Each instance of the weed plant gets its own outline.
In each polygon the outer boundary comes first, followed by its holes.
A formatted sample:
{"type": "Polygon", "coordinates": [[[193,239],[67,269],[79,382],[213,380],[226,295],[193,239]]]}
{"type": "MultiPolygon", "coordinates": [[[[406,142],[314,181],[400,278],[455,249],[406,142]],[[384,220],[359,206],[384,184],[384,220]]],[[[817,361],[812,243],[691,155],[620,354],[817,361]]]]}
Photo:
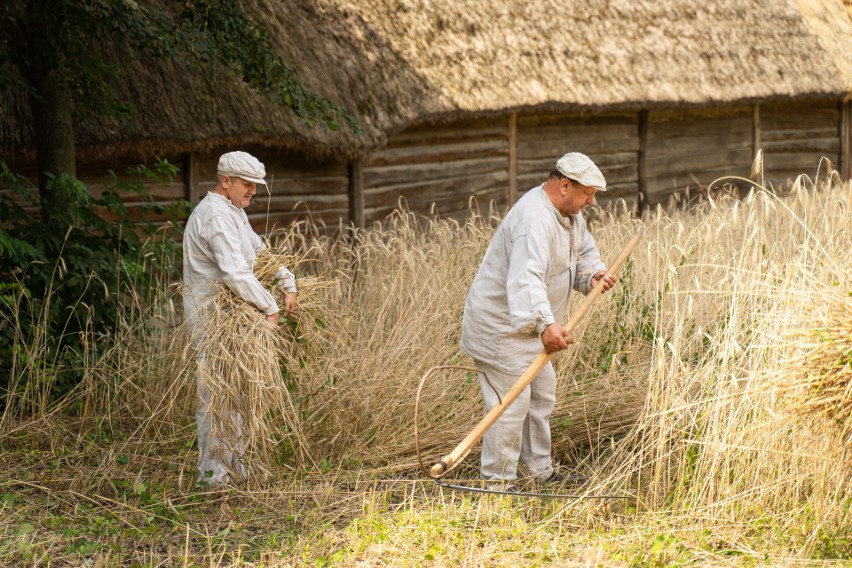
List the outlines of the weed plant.
{"type": "MultiPolygon", "coordinates": [[[[142,179],[169,184],[177,169],[163,160],[152,169],[142,166],[131,168],[131,182],[112,173],[101,194],[94,197],[82,182],[69,176],[50,177],[47,188],[53,199],[41,201],[38,190],[26,178],[14,174],[0,161],[0,185],[8,189],[0,192],[0,412],[4,421],[18,412],[27,415],[42,412],[53,402],[73,389],[105,351],[118,345],[113,333],[122,327],[137,325],[139,304],[150,304],[149,292],[157,288],[159,274],[174,274],[175,233],[130,220],[121,195],[136,195],[145,200],[142,179]]],[[[145,206],[173,219],[183,211],[182,202],[171,207],[145,206]]]]}

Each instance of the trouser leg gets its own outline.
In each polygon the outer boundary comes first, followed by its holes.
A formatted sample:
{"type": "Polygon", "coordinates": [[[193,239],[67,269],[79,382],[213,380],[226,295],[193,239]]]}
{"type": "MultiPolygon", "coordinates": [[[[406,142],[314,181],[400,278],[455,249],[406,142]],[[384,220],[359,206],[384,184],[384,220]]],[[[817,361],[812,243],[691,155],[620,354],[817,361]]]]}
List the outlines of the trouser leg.
{"type": "Polygon", "coordinates": [[[555,397],[556,375],[551,363],[548,363],[530,384],[530,396],[529,409],[524,422],[520,458],[527,467],[532,476],[538,478],[547,478],[553,473],[551,454],[551,439],[550,418],[555,406],[555,397]]]}
{"type": "MultiPolygon", "coordinates": [[[[514,480],[517,476],[517,465],[521,450],[523,429],[530,402],[530,390],[528,386],[505,411],[501,417],[486,431],[483,437],[480,472],[482,479],[491,480],[514,480]]],[[[486,381],[484,374],[501,397],[514,384],[518,377],[506,374],[489,365],[476,360],[476,365],[484,400],[484,409],[486,414],[499,402],[498,397],[486,381]]]]}
{"type": "Polygon", "coordinates": [[[195,416],[196,418],[199,455],[197,465],[199,473],[198,481],[214,485],[228,480],[227,470],[219,455],[217,449],[219,445],[218,440],[212,433],[212,416],[209,411],[210,392],[206,384],[205,375],[207,371],[205,361],[202,356],[197,356],[196,384],[199,401],[195,416]]]}
{"type": "Polygon", "coordinates": [[[246,476],[246,470],[241,460],[242,450],[242,416],[236,413],[231,417],[230,432],[227,437],[213,434],[213,422],[210,410],[210,392],[204,375],[210,371],[203,355],[198,355],[196,381],[199,404],[195,414],[198,433],[198,443],[199,455],[197,466],[199,473],[198,481],[214,485],[231,481],[242,481],[246,476]]]}

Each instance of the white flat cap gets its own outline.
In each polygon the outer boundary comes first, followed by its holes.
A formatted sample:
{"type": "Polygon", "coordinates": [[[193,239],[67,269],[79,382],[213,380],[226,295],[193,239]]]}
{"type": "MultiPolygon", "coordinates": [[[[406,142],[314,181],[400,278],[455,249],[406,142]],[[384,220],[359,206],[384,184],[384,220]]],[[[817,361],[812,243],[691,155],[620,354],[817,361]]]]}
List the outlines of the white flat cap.
{"type": "Polygon", "coordinates": [[[593,161],[584,154],[575,152],[566,154],[559,159],[556,164],[556,169],[564,176],[581,184],[595,189],[599,191],[606,191],[606,181],[600,169],[595,165],[593,161]]]}
{"type": "Polygon", "coordinates": [[[266,184],[265,179],[265,167],[257,158],[243,151],[232,151],[222,155],[218,161],[217,172],[219,176],[226,175],[236,177],[259,184],[266,184]]]}

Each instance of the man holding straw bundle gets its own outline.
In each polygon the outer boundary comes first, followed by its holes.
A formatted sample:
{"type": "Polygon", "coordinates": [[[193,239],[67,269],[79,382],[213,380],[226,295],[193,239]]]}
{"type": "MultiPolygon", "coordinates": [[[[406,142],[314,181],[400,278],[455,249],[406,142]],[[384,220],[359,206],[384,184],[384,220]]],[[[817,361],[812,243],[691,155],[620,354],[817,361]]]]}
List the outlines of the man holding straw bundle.
{"type": "MultiPolygon", "coordinates": [[[[487,414],[499,401],[498,397],[512,386],[544,348],[549,354],[566,349],[573,339],[556,319],[564,315],[572,289],[587,294],[599,279],[606,278],[603,290],[610,290],[617,278],[607,275],[594,240],[587,228],[580,210],[595,203],[595,192],[607,190],[604,177],[593,161],[581,153],[567,153],[557,161],[546,182],[526,193],[511,209],[496,230],[466,298],[460,347],[475,360],[487,414]]],[[[551,457],[551,436],[549,418],[555,406],[556,376],[550,361],[483,437],[480,472],[482,479],[510,483],[517,478],[518,460],[523,461],[533,479],[551,482],[582,482],[582,477],[563,475],[554,470],[551,457]]]]}
{"type": "MultiPolygon", "coordinates": [[[[235,151],[222,154],[217,166],[218,184],[194,209],[187,222],[183,243],[183,294],[185,318],[198,364],[197,381],[199,404],[196,414],[199,452],[197,467],[200,475],[198,481],[212,486],[246,480],[247,472],[242,460],[242,416],[232,417],[236,426],[231,439],[212,433],[212,418],[209,409],[211,394],[204,373],[209,367],[209,355],[203,347],[205,319],[217,292],[216,284],[220,283],[261,312],[270,326],[277,327],[280,309],[273,296],[259,281],[252,271],[252,263],[265,244],[252,228],[244,209],[249,206],[258,184],[266,185],[264,164],[246,152],[235,151]]],[[[285,292],[285,313],[290,313],[296,308],[296,284],[293,272],[281,266],[276,275],[285,292]]]]}

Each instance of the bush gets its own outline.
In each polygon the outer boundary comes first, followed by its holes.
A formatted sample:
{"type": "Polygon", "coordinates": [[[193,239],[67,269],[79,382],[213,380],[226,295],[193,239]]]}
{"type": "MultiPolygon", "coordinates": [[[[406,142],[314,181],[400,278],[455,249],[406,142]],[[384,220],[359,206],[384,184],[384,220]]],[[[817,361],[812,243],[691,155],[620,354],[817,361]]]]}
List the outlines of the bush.
{"type": "MultiPolygon", "coordinates": [[[[93,197],[81,181],[66,175],[49,178],[47,190],[52,200],[41,202],[38,189],[24,177],[13,173],[0,161],[0,183],[9,189],[0,193],[0,397],[0,409],[18,397],[22,411],[34,410],[48,399],[54,400],[74,387],[81,378],[83,357],[97,357],[98,339],[109,335],[121,325],[121,305],[145,295],[151,283],[165,271],[174,271],[180,250],[175,240],[156,232],[151,223],[135,223],[129,220],[119,192],[133,192],[145,199],[141,181],[122,181],[114,173],[101,197],[93,197]],[[33,392],[40,392],[38,401],[33,399],[33,392]]],[[[153,170],[142,166],[132,168],[129,173],[163,183],[171,183],[177,169],[166,161],[159,161],[153,170]]],[[[187,202],[180,202],[166,210],[149,203],[148,208],[174,219],[187,208],[187,202]]]]}

